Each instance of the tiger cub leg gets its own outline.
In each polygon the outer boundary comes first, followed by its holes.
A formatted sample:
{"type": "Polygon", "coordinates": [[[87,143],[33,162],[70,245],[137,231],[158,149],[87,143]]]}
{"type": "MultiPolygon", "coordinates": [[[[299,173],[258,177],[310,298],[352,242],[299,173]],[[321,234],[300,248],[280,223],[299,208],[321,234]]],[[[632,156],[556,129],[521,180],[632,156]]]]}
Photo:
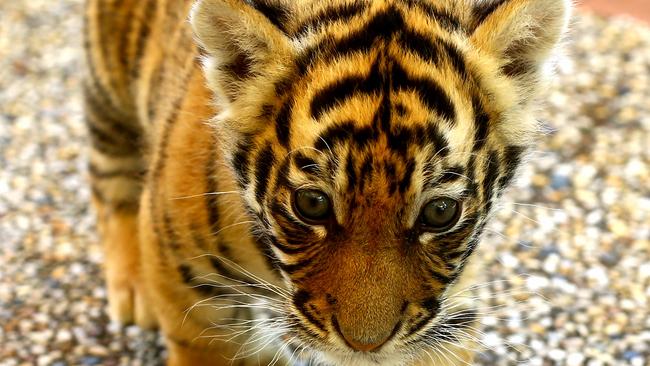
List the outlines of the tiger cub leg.
{"type": "Polygon", "coordinates": [[[141,253],[143,260],[141,264],[141,272],[152,307],[158,317],[159,327],[165,336],[168,354],[166,366],[254,366],[274,364],[278,366],[288,365],[281,356],[276,357],[275,351],[261,350],[248,358],[246,352],[257,349],[258,345],[241,346],[249,341],[254,332],[237,335],[241,329],[229,330],[215,326],[221,320],[238,323],[252,320],[252,314],[243,315],[236,309],[226,309],[216,310],[210,305],[210,296],[224,296],[220,294],[202,294],[186,282],[179,270],[178,258],[186,258],[194,255],[180,255],[176,257],[165,243],[169,240],[165,233],[169,228],[162,217],[156,216],[162,210],[152,209],[151,185],[147,185],[143,191],[139,221],[141,253]]]}
{"type": "Polygon", "coordinates": [[[99,101],[99,97],[87,88],[85,98],[85,112],[91,143],[89,170],[91,181],[93,204],[96,210],[99,233],[105,255],[104,268],[108,292],[109,312],[111,319],[123,324],[135,323],[146,328],[156,327],[156,319],[149,310],[140,282],[140,252],[137,225],[140,195],[144,169],[140,149],[139,132],[133,123],[122,115],[99,101]]]}

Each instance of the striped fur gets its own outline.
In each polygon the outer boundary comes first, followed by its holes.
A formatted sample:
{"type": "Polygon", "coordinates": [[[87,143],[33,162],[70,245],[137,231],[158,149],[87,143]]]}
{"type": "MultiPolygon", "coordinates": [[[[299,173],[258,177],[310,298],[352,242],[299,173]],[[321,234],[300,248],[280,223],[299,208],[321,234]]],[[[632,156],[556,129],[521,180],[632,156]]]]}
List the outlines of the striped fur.
{"type": "Polygon", "coordinates": [[[369,365],[464,364],[471,361],[475,340],[476,310],[453,295],[471,285],[475,251],[484,227],[502,191],[508,186],[536,132],[534,101],[548,70],[549,60],[566,27],[569,5],[565,0],[341,0],[313,1],[267,0],[87,0],[85,36],[89,70],[85,85],[87,118],[92,149],[89,167],[100,232],[106,249],[106,269],[111,315],[118,321],[163,329],[170,352],[169,365],[217,365],[273,362],[274,355],[289,363],[299,355],[327,365],[369,365]],[[296,213],[293,197],[297,189],[319,189],[332,199],[333,217],[324,224],[311,224],[296,213]],[[439,197],[454,198],[462,208],[457,223],[443,232],[434,232],[421,225],[421,211],[428,202],[439,197]]]}

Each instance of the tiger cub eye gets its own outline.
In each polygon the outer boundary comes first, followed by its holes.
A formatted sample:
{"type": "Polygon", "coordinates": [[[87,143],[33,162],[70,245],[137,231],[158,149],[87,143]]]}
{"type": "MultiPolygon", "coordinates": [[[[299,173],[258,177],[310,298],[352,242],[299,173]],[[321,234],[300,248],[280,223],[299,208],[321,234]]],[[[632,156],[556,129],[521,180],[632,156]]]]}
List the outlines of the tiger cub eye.
{"type": "Polygon", "coordinates": [[[439,232],[450,228],[457,222],[460,217],[460,203],[454,199],[448,198],[437,198],[427,204],[423,209],[421,215],[421,223],[427,228],[439,232]]]}
{"type": "Polygon", "coordinates": [[[331,203],[329,197],[323,192],[311,189],[302,189],[295,192],[293,202],[294,210],[303,221],[313,224],[321,224],[329,218],[331,211],[331,203]]]}

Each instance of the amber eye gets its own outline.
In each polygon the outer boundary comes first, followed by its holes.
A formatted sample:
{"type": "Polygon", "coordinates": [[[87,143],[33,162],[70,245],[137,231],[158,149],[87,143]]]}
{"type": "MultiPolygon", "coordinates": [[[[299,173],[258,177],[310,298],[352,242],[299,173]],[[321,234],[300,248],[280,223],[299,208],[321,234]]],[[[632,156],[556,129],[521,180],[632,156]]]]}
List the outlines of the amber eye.
{"type": "Polygon", "coordinates": [[[293,202],[294,210],[300,217],[304,221],[311,224],[321,224],[329,218],[331,210],[331,203],[329,197],[321,191],[309,189],[300,189],[295,192],[293,202]]]}
{"type": "Polygon", "coordinates": [[[461,210],[460,208],[461,204],[456,200],[449,198],[437,198],[427,204],[423,209],[421,215],[421,223],[428,229],[438,232],[446,230],[452,227],[459,220],[461,210]]]}

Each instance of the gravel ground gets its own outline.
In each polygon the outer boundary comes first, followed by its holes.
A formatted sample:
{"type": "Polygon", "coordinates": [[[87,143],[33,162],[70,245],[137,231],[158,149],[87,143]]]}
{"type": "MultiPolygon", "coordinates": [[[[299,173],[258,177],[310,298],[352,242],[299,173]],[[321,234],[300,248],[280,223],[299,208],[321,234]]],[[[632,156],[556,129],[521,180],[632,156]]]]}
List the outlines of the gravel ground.
{"type": "MultiPolygon", "coordinates": [[[[577,17],[567,57],[562,60],[558,80],[548,92],[548,107],[542,116],[549,129],[516,187],[505,198],[515,204],[506,204],[488,230],[480,255],[486,260],[485,284],[476,291],[486,299],[483,340],[489,350],[481,355],[479,365],[650,365],[650,28],[623,18],[606,20],[583,14],[577,17]]],[[[109,324],[105,311],[106,297],[99,268],[102,259],[88,206],[89,192],[84,173],[86,137],[81,115],[79,79],[82,60],[79,38],[81,31],[81,0],[0,1],[0,218],[0,365],[157,365],[163,353],[158,336],[133,327],[122,329],[109,324]]]]}

